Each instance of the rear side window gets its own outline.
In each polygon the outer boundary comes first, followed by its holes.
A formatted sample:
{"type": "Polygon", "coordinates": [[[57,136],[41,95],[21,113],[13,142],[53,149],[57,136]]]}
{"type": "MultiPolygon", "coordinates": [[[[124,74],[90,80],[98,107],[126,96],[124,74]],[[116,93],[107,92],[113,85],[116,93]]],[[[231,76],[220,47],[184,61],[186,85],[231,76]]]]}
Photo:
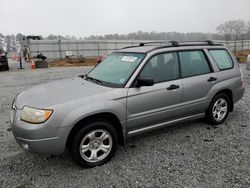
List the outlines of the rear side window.
{"type": "Polygon", "coordinates": [[[208,63],[202,50],[195,50],[193,51],[187,51],[179,52],[180,61],[181,67],[182,77],[187,77],[199,75],[210,73],[211,71],[208,63]]]}
{"type": "Polygon", "coordinates": [[[222,49],[218,50],[209,50],[211,54],[219,68],[221,70],[229,69],[233,67],[233,62],[230,55],[229,54],[226,50],[221,50],[222,49]]]}

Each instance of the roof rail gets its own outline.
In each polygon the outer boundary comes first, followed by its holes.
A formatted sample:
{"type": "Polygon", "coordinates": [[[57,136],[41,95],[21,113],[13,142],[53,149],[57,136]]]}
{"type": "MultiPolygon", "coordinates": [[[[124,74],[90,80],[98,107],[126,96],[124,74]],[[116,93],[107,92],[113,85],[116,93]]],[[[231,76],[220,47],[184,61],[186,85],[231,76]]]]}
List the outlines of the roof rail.
{"type": "Polygon", "coordinates": [[[128,46],[121,48],[124,49],[136,47],[141,47],[146,45],[144,44],[148,44],[159,43],[166,43],[162,41],[151,41],[149,42],[143,42],[139,43],[139,45],[132,46],[128,46]]]}
{"type": "Polygon", "coordinates": [[[139,43],[139,46],[145,46],[145,44],[149,44],[160,43],[167,43],[164,41],[153,41],[149,42],[143,42],[139,43]]]}
{"type": "Polygon", "coordinates": [[[124,49],[136,47],[141,47],[146,45],[147,44],[155,44],[153,43],[158,44],[156,43],[161,44],[170,44],[174,46],[178,46],[178,42],[176,41],[152,41],[148,42],[142,42],[138,44],[140,45],[136,46],[128,46],[121,49],[124,49]]]}
{"type": "Polygon", "coordinates": [[[139,44],[139,46],[145,46],[145,44],[149,44],[158,43],[162,44],[165,43],[169,43],[174,46],[178,46],[180,44],[176,41],[153,41],[151,42],[144,42],[139,44]]]}
{"type": "Polygon", "coordinates": [[[211,40],[207,40],[205,41],[185,41],[179,42],[183,45],[191,45],[189,44],[196,45],[200,45],[205,43],[209,45],[215,45],[215,43],[211,40]]]}
{"type": "Polygon", "coordinates": [[[171,47],[186,46],[202,46],[206,45],[215,46],[223,46],[223,44],[214,43],[214,42],[210,40],[205,40],[207,41],[184,41],[180,42],[176,41],[159,41],[143,42],[139,43],[139,45],[132,46],[128,46],[121,49],[124,49],[136,47],[142,47],[146,45],[146,44],[150,44],[159,43],[160,45],[148,51],[149,52],[158,49],[171,47]]]}
{"type": "Polygon", "coordinates": [[[206,40],[208,41],[204,41],[206,42],[210,45],[214,45],[214,42],[210,40],[206,40]]]}
{"type": "Polygon", "coordinates": [[[180,42],[172,41],[168,42],[172,45],[164,45],[158,46],[146,52],[150,52],[154,50],[173,47],[190,46],[203,46],[207,44],[213,46],[223,46],[223,44],[214,43],[213,41],[209,40],[205,41],[188,41],[180,42]]]}
{"type": "Polygon", "coordinates": [[[169,43],[172,45],[177,47],[178,45],[179,47],[179,42],[175,41],[170,41],[169,43]]]}

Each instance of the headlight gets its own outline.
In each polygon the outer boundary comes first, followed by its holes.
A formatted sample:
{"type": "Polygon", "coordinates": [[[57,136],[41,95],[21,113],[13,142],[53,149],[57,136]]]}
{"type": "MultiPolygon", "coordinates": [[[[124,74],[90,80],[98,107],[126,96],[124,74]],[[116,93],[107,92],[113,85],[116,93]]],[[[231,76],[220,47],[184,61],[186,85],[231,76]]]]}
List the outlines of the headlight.
{"type": "Polygon", "coordinates": [[[38,123],[42,123],[48,120],[51,115],[53,111],[53,110],[38,109],[25,106],[22,110],[21,113],[21,117],[20,115],[21,120],[31,123],[38,124],[38,123]]]}

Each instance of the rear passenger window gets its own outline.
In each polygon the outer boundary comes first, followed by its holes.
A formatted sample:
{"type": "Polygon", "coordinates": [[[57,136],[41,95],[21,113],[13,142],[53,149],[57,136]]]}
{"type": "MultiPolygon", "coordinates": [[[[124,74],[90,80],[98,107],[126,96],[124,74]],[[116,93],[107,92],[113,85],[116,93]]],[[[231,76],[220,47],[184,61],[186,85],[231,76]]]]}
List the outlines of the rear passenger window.
{"type": "Polygon", "coordinates": [[[226,50],[209,50],[211,54],[214,59],[220,70],[229,69],[233,67],[233,62],[229,54],[226,50]]]}
{"type": "Polygon", "coordinates": [[[181,67],[182,77],[187,77],[199,75],[210,73],[211,71],[208,63],[203,52],[204,51],[198,50],[194,51],[187,51],[179,52],[180,60],[181,67]]]}

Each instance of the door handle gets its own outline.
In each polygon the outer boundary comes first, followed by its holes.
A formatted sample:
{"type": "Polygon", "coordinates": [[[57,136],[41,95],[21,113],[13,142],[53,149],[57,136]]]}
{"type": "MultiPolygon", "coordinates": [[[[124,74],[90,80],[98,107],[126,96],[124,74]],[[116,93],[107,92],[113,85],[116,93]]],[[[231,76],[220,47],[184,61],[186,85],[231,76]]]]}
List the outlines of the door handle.
{"type": "Polygon", "coordinates": [[[169,90],[174,90],[179,88],[179,85],[171,84],[173,85],[171,85],[166,89],[169,90]]]}
{"type": "Polygon", "coordinates": [[[206,81],[211,82],[216,81],[218,79],[215,77],[211,77],[206,81]]]}

